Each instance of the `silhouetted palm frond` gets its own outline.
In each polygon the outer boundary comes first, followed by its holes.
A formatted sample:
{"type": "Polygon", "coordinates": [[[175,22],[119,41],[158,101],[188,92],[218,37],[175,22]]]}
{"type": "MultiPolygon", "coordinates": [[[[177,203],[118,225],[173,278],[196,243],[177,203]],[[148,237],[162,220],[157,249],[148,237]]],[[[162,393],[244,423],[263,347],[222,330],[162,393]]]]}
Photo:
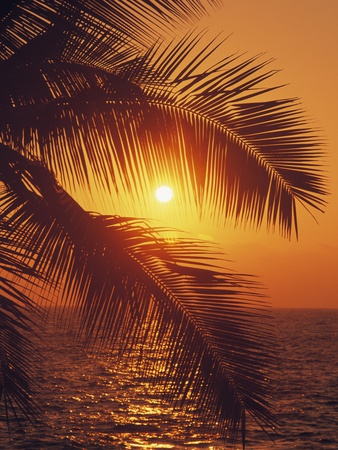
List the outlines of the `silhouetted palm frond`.
{"type": "Polygon", "coordinates": [[[3,286],[2,285],[3,280],[0,275],[0,321],[1,325],[0,334],[0,399],[4,406],[8,424],[11,410],[18,417],[18,412],[29,420],[36,420],[39,415],[40,408],[35,389],[36,387],[34,382],[35,366],[33,356],[37,357],[37,350],[36,346],[32,344],[32,339],[33,329],[30,324],[31,318],[26,311],[16,304],[13,298],[1,294],[3,286]]]}
{"type": "Polygon", "coordinates": [[[213,216],[218,223],[224,223],[230,216],[238,223],[252,223],[258,227],[264,219],[268,226],[278,227],[282,234],[290,236],[292,228],[297,231],[296,204],[321,210],[325,204],[323,198],[326,193],[324,172],[318,165],[319,158],[323,156],[320,140],[307,124],[304,112],[299,108],[297,99],[263,100],[276,87],[265,87],[263,83],[274,74],[273,70],[265,70],[269,61],[260,61],[259,56],[246,60],[232,54],[212,66],[213,53],[217,48],[217,42],[212,42],[193,59],[192,54],[200,39],[200,35],[192,35],[165,50],[154,63],[158,77],[169,81],[167,90],[157,91],[150,87],[151,106],[155,111],[152,116],[152,123],[156,123],[158,139],[152,135],[153,151],[157,156],[157,163],[179,148],[184,155],[190,176],[195,178],[195,196],[203,217],[213,216]]]}
{"type": "MultiPolygon", "coordinates": [[[[137,360],[148,348],[157,362],[153,365],[140,365],[141,372],[163,386],[168,400],[179,407],[193,401],[209,424],[218,427],[232,443],[240,430],[245,435],[244,414],[248,413],[264,427],[271,428],[275,422],[269,406],[267,372],[273,373],[273,329],[266,304],[255,283],[250,277],[237,274],[222,267],[223,255],[208,243],[180,236],[168,239],[164,230],[153,228],[138,220],[119,217],[94,215],[86,212],[58,185],[48,170],[39,164],[28,160],[13,150],[1,146],[0,156],[3,179],[7,187],[7,208],[3,208],[4,217],[11,217],[14,235],[18,242],[31,242],[35,252],[35,270],[48,275],[49,282],[61,285],[65,296],[68,313],[75,311],[76,317],[81,317],[83,332],[89,342],[96,341],[129,354],[137,352],[137,360]],[[42,204],[45,217],[41,216],[42,204]]],[[[22,254],[27,255],[27,247],[22,254]]]]}
{"type": "MultiPolygon", "coordinates": [[[[317,160],[322,156],[320,139],[308,128],[303,113],[294,99],[264,100],[264,95],[273,90],[262,85],[275,71],[265,71],[266,63],[254,58],[245,60],[231,55],[212,66],[211,62],[219,43],[213,40],[199,55],[196,50],[202,36],[193,33],[168,47],[152,48],[141,57],[119,50],[121,42],[117,42],[111,53],[119,56],[115,64],[104,66],[104,57],[96,67],[86,66],[86,58],[77,58],[77,63],[56,59],[46,59],[37,64],[18,64],[5,66],[6,90],[0,93],[4,107],[0,125],[3,131],[3,142],[21,146],[42,159],[68,189],[89,189],[94,187],[106,202],[109,191],[113,203],[106,210],[115,208],[123,196],[136,204],[142,203],[146,207],[149,190],[161,178],[170,180],[183,199],[179,208],[184,211],[186,199],[190,197],[201,218],[211,216],[218,225],[230,219],[258,227],[264,222],[289,237],[293,229],[297,232],[297,203],[307,208],[322,210],[326,193],[325,177],[317,160]]],[[[94,49],[90,54],[96,58],[94,49]]]]}

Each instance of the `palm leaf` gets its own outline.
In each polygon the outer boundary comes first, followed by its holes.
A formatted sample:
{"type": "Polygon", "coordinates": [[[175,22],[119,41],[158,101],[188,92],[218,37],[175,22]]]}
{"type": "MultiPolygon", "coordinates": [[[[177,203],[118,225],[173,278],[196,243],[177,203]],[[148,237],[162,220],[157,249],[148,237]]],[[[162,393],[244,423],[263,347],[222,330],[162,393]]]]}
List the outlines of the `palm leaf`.
{"type": "MultiPolygon", "coordinates": [[[[214,40],[198,55],[196,49],[202,36],[193,33],[168,47],[150,50],[142,57],[123,52],[119,40],[113,55],[120,55],[115,65],[107,62],[108,73],[104,68],[104,58],[100,60],[100,69],[57,60],[42,61],[38,66],[17,64],[8,74],[7,91],[2,94],[4,108],[2,119],[3,141],[17,145],[24,144],[27,151],[41,158],[71,192],[92,189],[100,195],[102,202],[107,202],[107,191],[112,202],[104,206],[106,211],[118,210],[119,204],[132,202],[148,215],[146,200],[159,179],[170,179],[181,196],[180,211],[187,211],[187,201],[201,218],[213,218],[215,223],[223,225],[229,220],[258,227],[264,222],[289,237],[293,229],[297,232],[297,203],[309,209],[322,210],[325,204],[325,177],[318,162],[322,156],[320,139],[307,126],[304,114],[294,99],[263,100],[273,89],[262,85],[274,72],[265,70],[266,63],[254,58],[244,61],[232,55],[207,69],[220,42],[214,40]]],[[[79,54],[75,60],[82,62],[79,54]]]]}
{"type": "Polygon", "coordinates": [[[176,237],[173,242],[166,238],[165,230],[154,228],[138,220],[119,217],[94,215],[86,212],[58,185],[46,168],[28,160],[12,150],[1,145],[2,178],[7,187],[7,208],[3,208],[3,218],[10,217],[16,242],[34,242],[36,271],[48,274],[51,283],[62,283],[68,313],[72,312],[82,320],[82,332],[88,341],[107,345],[129,355],[138,350],[136,358],[141,358],[140,348],[151,350],[157,363],[139,365],[142,375],[151,376],[155,384],[162,384],[167,399],[174,405],[181,406],[193,401],[209,424],[220,428],[224,437],[234,442],[240,429],[245,436],[244,414],[248,413],[264,427],[271,428],[275,422],[269,408],[267,372],[273,373],[273,328],[270,322],[268,308],[254,280],[226,269],[223,255],[207,243],[187,237],[176,237]],[[46,221],[41,221],[41,201],[44,206],[45,215],[50,217],[50,226],[46,227],[46,221]]]}
{"type": "Polygon", "coordinates": [[[213,42],[199,55],[193,59],[187,45],[193,48],[198,43],[200,35],[168,47],[153,64],[158,67],[157,76],[170,80],[168,91],[158,95],[151,86],[150,102],[155,111],[151,120],[158,132],[158,138],[152,136],[153,148],[158,160],[165,159],[169,151],[183,146],[184,158],[189,161],[187,171],[195,177],[196,183],[194,195],[200,207],[200,214],[208,218],[212,215],[218,223],[224,223],[229,218],[234,218],[237,223],[252,223],[258,227],[264,218],[268,226],[278,226],[282,234],[290,236],[292,228],[297,228],[296,203],[321,211],[325,203],[322,197],[326,194],[324,173],[318,166],[318,159],[323,156],[320,140],[308,126],[302,110],[298,107],[296,99],[264,100],[264,96],[274,89],[262,87],[262,83],[273,75],[273,71],[265,71],[266,62],[259,62],[258,57],[241,62],[238,57],[229,57],[206,70],[208,59],[217,47],[213,42]]]}
{"type": "Polygon", "coordinates": [[[37,356],[37,348],[32,344],[31,337],[34,334],[31,319],[27,313],[13,301],[13,298],[1,294],[3,278],[0,275],[0,321],[1,325],[0,338],[0,399],[4,404],[8,425],[10,412],[11,410],[17,418],[19,412],[32,422],[38,419],[40,408],[36,393],[34,389],[35,385],[34,381],[35,367],[34,360],[31,355],[37,356]]]}

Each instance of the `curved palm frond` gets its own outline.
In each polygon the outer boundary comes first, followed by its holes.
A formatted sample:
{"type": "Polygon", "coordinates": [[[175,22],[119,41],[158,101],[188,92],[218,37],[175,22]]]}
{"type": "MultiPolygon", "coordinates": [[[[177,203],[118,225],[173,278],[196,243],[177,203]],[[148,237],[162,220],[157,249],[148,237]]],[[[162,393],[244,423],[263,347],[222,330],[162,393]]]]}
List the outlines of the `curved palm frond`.
{"type": "Polygon", "coordinates": [[[321,149],[322,142],[308,125],[303,111],[298,107],[298,99],[264,100],[265,95],[277,88],[265,88],[263,83],[276,72],[264,69],[270,61],[259,62],[258,56],[244,61],[237,56],[230,55],[212,66],[210,59],[217,48],[217,42],[212,42],[193,59],[191,50],[199,43],[200,35],[192,36],[169,47],[154,62],[158,77],[169,81],[168,90],[156,91],[150,86],[150,102],[155,111],[151,120],[159,131],[157,140],[153,135],[153,151],[160,161],[169,152],[183,146],[189,173],[195,176],[195,196],[202,216],[208,217],[213,216],[218,223],[225,223],[228,218],[234,218],[237,223],[252,223],[258,227],[264,219],[268,226],[278,226],[282,234],[290,236],[293,228],[297,231],[296,204],[322,211],[325,204],[324,197],[327,193],[325,175],[319,164],[324,153],[321,149]]]}
{"type": "Polygon", "coordinates": [[[220,428],[225,438],[235,442],[239,430],[245,435],[245,413],[250,414],[262,427],[273,428],[274,419],[269,407],[269,391],[268,371],[273,375],[273,335],[267,306],[254,280],[221,267],[224,256],[207,243],[187,237],[176,237],[173,242],[167,239],[163,230],[153,228],[138,220],[112,216],[101,216],[87,213],[58,185],[47,169],[2,145],[0,153],[3,180],[7,187],[8,204],[3,216],[12,216],[10,223],[15,231],[17,241],[34,242],[36,270],[49,274],[50,282],[61,283],[67,302],[67,311],[73,311],[82,318],[83,332],[88,339],[115,346],[121,353],[138,351],[137,358],[143,357],[140,349],[152,351],[156,362],[152,365],[139,365],[140,370],[165,388],[167,399],[179,407],[193,401],[209,424],[220,428]],[[43,202],[45,214],[50,217],[50,227],[41,221],[41,202],[43,202]]]}
{"type": "MultiPolygon", "coordinates": [[[[3,95],[4,108],[2,118],[3,142],[24,145],[28,152],[42,158],[57,175],[65,186],[75,193],[76,186],[89,189],[91,179],[104,200],[108,191],[145,208],[150,188],[160,178],[170,179],[182,196],[181,211],[188,198],[201,217],[213,217],[215,222],[223,225],[228,219],[234,219],[236,223],[248,223],[258,227],[265,221],[268,227],[278,227],[283,235],[290,237],[293,229],[297,232],[296,204],[300,203],[307,208],[322,210],[325,204],[325,178],[318,162],[322,156],[320,139],[308,128],[303,112],[294,99],[263,101],[264,95],[274,89],[261,86],[275,71],[264,71],[268,62],[259,62],[257,58],[242,61],[239,57],[231,56],[208,68],[219,43],[213,40],[199,55],[195,52],[202,35],[192,33],[169,47],[150,50],[143,57],[115,51],[121,56],[115,68],[95,68],[57,60],[42,61],[38,66],[29,65],[12,67],[10,88],[3,95]],[[33,82],[28,84],[22,82],[28,78],[33,82]]],[[[112,194],[112,204],[106,210],[116,210],[118,201],[112,194]]]]}

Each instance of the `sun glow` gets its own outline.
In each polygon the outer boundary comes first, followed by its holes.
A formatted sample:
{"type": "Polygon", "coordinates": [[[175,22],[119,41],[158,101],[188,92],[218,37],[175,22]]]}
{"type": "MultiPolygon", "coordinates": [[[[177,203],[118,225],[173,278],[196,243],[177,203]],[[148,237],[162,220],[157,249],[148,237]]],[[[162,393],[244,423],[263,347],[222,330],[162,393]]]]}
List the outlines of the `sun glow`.
{"type": "Polygon", "coordinates": [[[166,202],[170,201],[173,197],[173,191],[170,187],[166,186],[161,186],[155,191],[155,195],[158,201],[165,203],[166,202]]]}

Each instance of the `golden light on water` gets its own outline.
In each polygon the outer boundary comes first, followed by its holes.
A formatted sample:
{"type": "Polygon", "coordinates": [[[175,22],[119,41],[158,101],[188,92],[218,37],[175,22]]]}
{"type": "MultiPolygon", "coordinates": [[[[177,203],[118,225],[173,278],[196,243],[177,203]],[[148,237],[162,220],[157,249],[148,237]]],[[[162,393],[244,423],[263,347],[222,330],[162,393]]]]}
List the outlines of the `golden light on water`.
{"type": "Polygon", "coordinates": [[[173,199],[173,190],[168,186],[160,186],[155,192],[156,199],[161,202],[165,203],[173,199]]]}

